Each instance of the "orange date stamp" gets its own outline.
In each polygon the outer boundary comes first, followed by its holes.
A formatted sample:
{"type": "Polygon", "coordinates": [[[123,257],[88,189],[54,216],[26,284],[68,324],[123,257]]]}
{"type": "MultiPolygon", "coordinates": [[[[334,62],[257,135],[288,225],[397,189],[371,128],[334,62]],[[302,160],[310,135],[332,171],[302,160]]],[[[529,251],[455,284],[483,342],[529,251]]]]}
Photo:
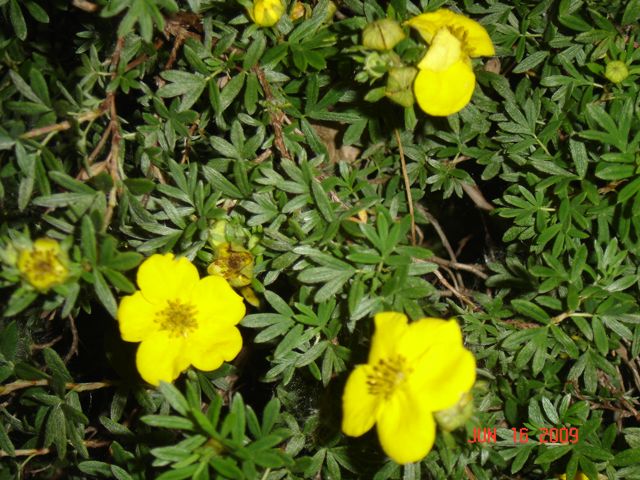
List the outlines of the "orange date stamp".
{"type": "MultiPolygon", "coordinates": [[[[575,427],[553,427],[549,428],[544,427],[537,429],[537,441],[542,444],[558,445],[575,444],[579,442],[579,428],[575,427]]],[[[468,443],[497,443],[497,428],[473,428],[473,437],[468,439],[468,443]]],[[[530,441],[529,434],[529,429],[525,427],[519,428],[511,428],[513,435],[513,444],[525,444],[530,441]]]]}

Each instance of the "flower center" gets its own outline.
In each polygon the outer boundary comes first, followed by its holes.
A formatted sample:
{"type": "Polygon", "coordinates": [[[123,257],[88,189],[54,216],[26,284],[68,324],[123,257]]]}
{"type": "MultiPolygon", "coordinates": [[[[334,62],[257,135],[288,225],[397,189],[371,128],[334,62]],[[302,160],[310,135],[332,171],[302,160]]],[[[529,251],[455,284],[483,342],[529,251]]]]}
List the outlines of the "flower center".
{"type": "Polygon", "coordinates": [[[404,382],[411,371],[405,364],[406,362],[404,357],[398,355],[387,359],[381,359],[373,367],[373,372],[367,376],[367,384],[369,388],[369,393],[373,395],[381,395],[387,398],[392,394],[395,389],[404,382]]]}
{"type": "Polygon", "coordinates": [[[185,337],[195,329],[198,325],[195,317],[197,313],[195,306],[190,303],[184,303],[179,300],[168,300],[167,307],[156,314],[156,321],[159,325],[161,329],[170,332],[171,336],[179,337],[181,336],[185,337]]]}

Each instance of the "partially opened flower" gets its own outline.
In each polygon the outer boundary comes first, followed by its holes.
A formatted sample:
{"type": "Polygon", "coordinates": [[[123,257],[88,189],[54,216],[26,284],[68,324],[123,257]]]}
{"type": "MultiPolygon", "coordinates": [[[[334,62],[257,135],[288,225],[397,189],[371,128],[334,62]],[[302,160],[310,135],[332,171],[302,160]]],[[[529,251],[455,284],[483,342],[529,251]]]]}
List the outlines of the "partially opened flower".
{"type": "Polygon", "coordinates": [[[470,390],[475,380],[475,360],[471,352],[464,348],[460,329],[455,320],[425,318],[409,324],[405,315],[393,312],[386,312],[375,315],[375,329],[367,364],[357,366],[348,379],[343,396],[343,412],[342,431],[349,436],[360,436],[376,424],[379,439],[384,452],[395,461],[402,464],[415,462],[427,455],[434,443],[436,426],[433,413],[456,405],[464,393],[470,390]]]}
{"type": "Polygon", "coordinates": [[[419,71],[414,84],[414,91],[418,104],[426,113],[436,116],[445,116],[458,112],[469,103],[475,87],[475,77],[471,64],[471,57],[490,56],[495,54],[494,46],[485,28],[476,21],[446,9],[440,9],[434,12],[418,15],[406,23],[416,29],[430,46],[426,54],[418,65],[419,71]]]}
{"type": "Polygon", "coordinates": [[[248,10],[249,15],[256,25],[264,27],[270,27],[276,24],[284,13],[285,11],[285,6],[282,0],[254,0],[252,6],[248,10]]]}
{"type": "Polygon", "coordinates": [[[63,284],[69,275],[67,254],[61,248],[57,240],[45,237],[36,240],[30,249],[20,250],[17,260],[16,266],[26,281],[39,291],[44,292],[57,285],[63,284]]]}
{"type": "Polygon", "coordinates": [[[216,369],[225,361],[233,360],[242,347],[242,338],[236,326],[245,315],[245,308],[242,298],[236,294],[225,279],[219,276],[207,276],[201,279],[195,266],[186,258],[175,258],[171,253],[163,255],[152,255],[140,265],[137,275],[137,282],[140,290],[129,296],[124,297],[120,303],[117,314],[121,335],[125,341],[141,343],[137,351],[136,360],[137,369],[144,380],[156,386],[161,381],[171,382],[191,365],[207,372],[216,369]]]}
{"type": "MultiPolygon", "coordinates": [[[[574,480],[588,480],[588,477],[584,474],[580,472],[577,472],[574,478],[574,480]]],[[[566,474],[561,474],[559,477],[560,480],[567,480],[567,478],[566,474]]]]}

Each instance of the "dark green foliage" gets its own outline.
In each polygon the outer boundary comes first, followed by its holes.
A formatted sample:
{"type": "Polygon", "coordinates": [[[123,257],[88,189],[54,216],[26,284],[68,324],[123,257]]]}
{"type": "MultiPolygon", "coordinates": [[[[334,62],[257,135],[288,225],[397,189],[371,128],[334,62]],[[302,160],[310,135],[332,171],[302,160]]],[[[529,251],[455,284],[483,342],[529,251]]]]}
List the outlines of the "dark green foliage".
{"type": "MultiPolygon", "coordinates": [[[[0,343],[0,478],[233,479],[540,479],[583,472],[589,479],[640,479],[640,255],[640,57],[640,1],[340,1],[333,17],[328,0],[306,2],[303,19],[283,18],[273,30],[253,26],[240,3],[218,0],[0,0],[0,291],[3,298],[0,343]],[[412,318],[456,316],[478,361],[478,381],[473,390],[475,413],[464,430],[439,434],[433,451],[420,463],[400,467],[384,457],[374,432],[353,440],[340,433],[342,387],[349,371],[366,358],[375,312],[400,310],[412,318]],[[135,269],[146,256],[170,251],[191,258],[203,274],[214,257],[209,228],[219,219],[227,219],[236,239],[257,258],[252,287],[261,302],[241,322],[245,348],[237,359],[215,372],[190,371],[174,384],[148,389],[135,373],[134,347],[120,340],[115,317],[119,299],[135,290],[135,269]],[[368,22],[388,16],[399,21],[440,7],[453,8],[485,24],[495,44],[498,57],[476,61],[477,84],[472,103],[457,115],[437,119],[387,102],[379,83],[355,81],[366,66],[359,33],[368,22]],[[44,236],[58,239],[69,257],[69,279],[46,293],[37,292],[22,280],[15,259],[29,241],[44,236]],[[579,428],[579,442],[552,446],[538,441],[545,428],[579,428]],[[607,62],[623,60],[630,76],[615,85],[604,76],[607,62]],[[474,428],[497,427],[497,444],[468,444],[474,428]],[[405,161],[414,206],[413,225],[400,160],[405,161]],[[514,444],[512,428],[528,428],[529,444],[514,444]]],[[[405,61],[418,61],[425,44],[411,35],[396,48],[405,61]]]]}

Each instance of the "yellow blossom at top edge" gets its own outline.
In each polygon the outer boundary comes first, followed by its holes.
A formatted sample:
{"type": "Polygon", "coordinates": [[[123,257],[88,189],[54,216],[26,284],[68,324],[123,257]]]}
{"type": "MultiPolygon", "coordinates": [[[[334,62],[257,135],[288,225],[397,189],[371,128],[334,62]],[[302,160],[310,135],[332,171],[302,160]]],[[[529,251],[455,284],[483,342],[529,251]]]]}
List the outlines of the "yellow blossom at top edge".
{"type": "MultiPolygon", "coordinates": [[[[588,480],[588,477],[584,474],[580,472],[577,472],[574,478],[574,480],[588,480]]],[[[566,480],[566,474],[561,474],[558,478],[561,480],[566,480]]]]}
{"type": "Polygon", "coordinates": [[[418,65],[419,71],[414,83],[414,93],[419,106],[427,113],[434,116],[445,116],[458,112],[470,102],[475,86],[475,77],[471,64],[471,57],[495,55],[495,49],[487,32],[481,24],[469,18],[446,9],[440,9],[436,11],[419,15],[406,22],[410,27],[415,28],[430,46],[427,52],[418,65]]]}
{"type": "Polygon", "coordinates": [[[230,361],[238,354],[242,346],[242,338],[236,326],[245,315],[245,306],[241,296],[235,293],[227,281],[219,276],[206,276],[201,279],[196,268],[186,257],[176,258],[169,253],[164,255],[156,254],[145,260],[140,266],[137,273],[138,290],[133,295],[125,296],[120,302],[117,314],[121,336],[127,342],[141,342],[136,355],[136,366],[143,379],[153,385],[158,385],[160,381],[171,382],[191,365],[203,371],[215,370],[225,361],[230,361]]]}
{"type": "Polygon", "coordinates": [[[403,464],[419,461],[430,451],[434,443],[436,426],[432,413],[455,406],[463,394],[469,391],[475,382],[475,360],[471,352],[464,348],[460,329],[455,320],[425,318],[409,324],[406,315],[394,312],[385,312],[375,315],[375,328],[367,364],[358,365],[348,378],[343,395],[343,412],[342,431],[349,436],[360,436],[376,425],[381,445],[386,454],[398,463],[403,464]]]}
{"type": "Polygon", "coordinates": [[[284,13],[285,11],[285,6],[283,0],[254,0],[252,6],[247,12],[256,25],[263,27],[270,27],[276,24],[284,13]]]}
{"type": "Polygon", "coordinates": [[[48,290],[52,287],[64,283],[68,277],[69,273],[68,266],[68,259],[66,253],[62,251],[58,241],[47,237],[36,240],[33,244],[31,249],[20,250],[16,265],[25,280],[35,288],[40,291],[44,292],[48,290]]]}

